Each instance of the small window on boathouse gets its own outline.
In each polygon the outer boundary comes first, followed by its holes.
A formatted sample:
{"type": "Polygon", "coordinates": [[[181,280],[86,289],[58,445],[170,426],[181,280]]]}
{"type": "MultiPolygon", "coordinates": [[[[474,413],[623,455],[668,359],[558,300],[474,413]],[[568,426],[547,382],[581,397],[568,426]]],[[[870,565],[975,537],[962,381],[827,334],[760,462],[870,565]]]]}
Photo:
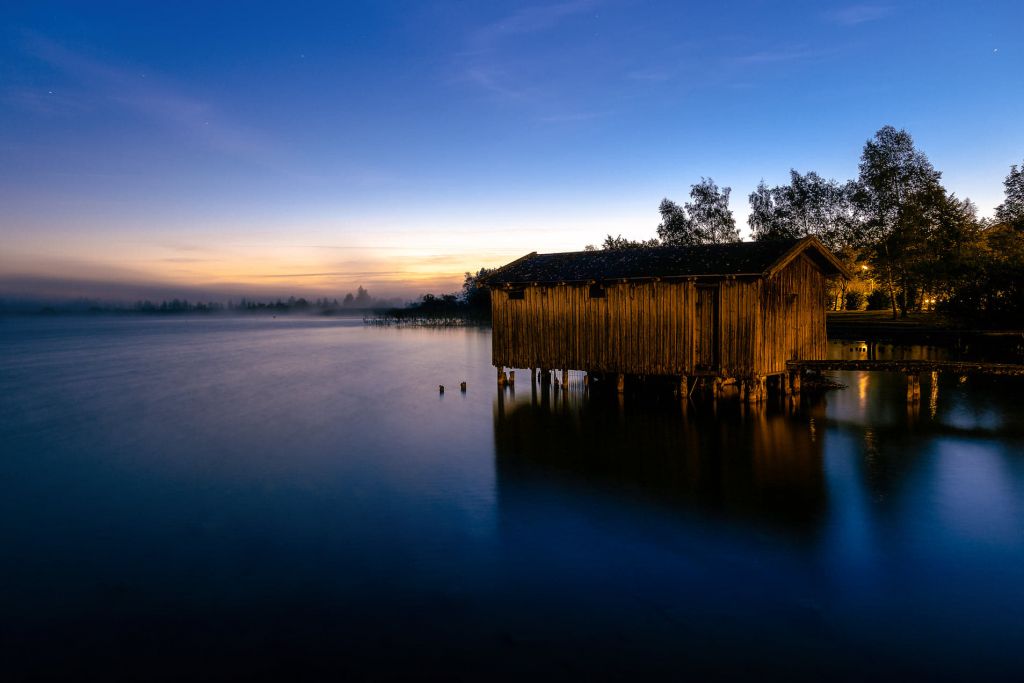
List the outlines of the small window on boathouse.
{"type": "Polygon", "coordinates": [[[508,300],[524,300],[525,296],[525,290],[521,288],[509,290],[508,295],[508,300]]]}
{"type": "Polygon", "coordinates": [[[601,299],[606,298],[606,293],[605,289],[602,285],[594,284],[589,287],[589,297],[592,299],[599,298],[601,299]]]}

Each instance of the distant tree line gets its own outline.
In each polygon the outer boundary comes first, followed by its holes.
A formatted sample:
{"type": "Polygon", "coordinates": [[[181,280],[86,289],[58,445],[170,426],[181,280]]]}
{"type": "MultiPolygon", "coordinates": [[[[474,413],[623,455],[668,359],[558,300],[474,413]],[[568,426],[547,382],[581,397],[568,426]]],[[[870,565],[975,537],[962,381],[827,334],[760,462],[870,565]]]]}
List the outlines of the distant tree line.
{"type": "Polygon", "coordinates": [[[260,300],[245,298],[223,302],[210,301],[204,302],[177,298],[155,302],[151,300],[139,300],[131,304],[106,303],[81,299],[60,304],[50,304],[40,307],[38,303],[0,301],[0,312],[27,313],[39,312],[48,314],[65,313],[126,313],[159,314],[280,313],[300,313],[326,315],[363,312],[391,307],[402,302],[400,298],[381,299],[371,296],[368,290],[360,285],[355,293],[348,293],[342,299],[325,297],[310,299],[291,296],[286,299],[260,300]]]}
{"type": "Polygon", "coordinates": [[[359,285],[355,294],[348,292],[339,303],[338,298],[321,297],[309,300],[303,297],[262,301],[243,298],[238,301],[230,300],[225,303],[213,302],[192,302],[176,299],[155,303],[148,300],[136,302],[131,310],[143,313],[199,313],[224,312],[257,313],[261,312],[284,313],[292,312],[328,315],[348,311],[362,311],[392,306],[399,300],[393,299],[378,299],[371,296],[368,290],[359,285]]]}
{"type": "MultiPolygon", "coordinates": [[[[749,226],[754,240],[777,240],[815,235],[858,276],[849,292],[847,282],[838,283],[829,300],[834,309],[869,307],[890,309],[894,319],[919,310],[940,310],[965,323],[995,326],[1020,325],[1024,315],[1024,165],[1012,165],[1004,183],[1005,197],[992,218],[980,218],[973,203],[944,189],[939,173],[906,131],[886,125],[865,143],[856,179],[842,182],[824,178],[812,171],[803,174],[791,169],[788,184],[770,187],[762,181],[748,196],[750,207],[749,226]]],[[[690,200],[681,206],[666,198],[661,203],[657,237],[639,242],[608,234],[601,249],[737,242],[740,238],[729,204],[731,188],[719,188],[711,178],[703,178],[690,190],[690,200]]]]}

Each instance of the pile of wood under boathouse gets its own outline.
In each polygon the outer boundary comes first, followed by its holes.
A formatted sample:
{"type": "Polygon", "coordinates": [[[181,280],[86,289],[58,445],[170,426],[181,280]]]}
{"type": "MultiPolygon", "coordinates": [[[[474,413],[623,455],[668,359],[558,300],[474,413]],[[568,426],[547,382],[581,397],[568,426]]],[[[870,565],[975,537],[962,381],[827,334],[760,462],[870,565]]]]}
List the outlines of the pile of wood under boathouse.
{"type": "Polygon", "coordinates": [[[501,375],[505,367],[547,371],[554,369],[584,371],[591,375],[616,377],[620,392],[628,376],[668,376],[678,378],[684,391],[695,379],[708,383],[716,393],[724,383],[738,383],[749,400],[763,399],[767,378],[780,378],[779,386],[792,391],[795,378],[787,376],[789,361],[823,359],[826,351],[825,314],[827,278],[849,276],[841,263],[814,237],[796,240],[675,247],[656,247],[544,254],[532,253],[498,269],[486,279],[492,295],[493,363],[501,375]]]}

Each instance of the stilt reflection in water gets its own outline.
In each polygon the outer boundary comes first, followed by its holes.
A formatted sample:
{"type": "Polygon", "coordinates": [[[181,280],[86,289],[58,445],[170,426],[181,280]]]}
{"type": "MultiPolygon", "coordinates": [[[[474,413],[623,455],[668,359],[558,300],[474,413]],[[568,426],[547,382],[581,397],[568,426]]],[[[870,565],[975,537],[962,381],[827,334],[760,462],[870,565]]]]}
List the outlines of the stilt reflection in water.
{"type": "Polygon", "coordinates": [[[541,390],[540,400],[516,401],[500,390],[494,404],[494,430],[498,486],[504,503],[515,498],[516,484],[543,477],[570,485],[582,485],[615,495],[639,496],[705,513],[769,522],[803,533],[815,529],[826,506],[821,435],[815,433],[813,418],[823,418],[823,404],[787,401],[749,406],[735,401],[693,405],[682,411],[674,399],[623,400],[622,395],[589,395],[581,391],[558,391],[552,401],[549,391],[541,390]]]}

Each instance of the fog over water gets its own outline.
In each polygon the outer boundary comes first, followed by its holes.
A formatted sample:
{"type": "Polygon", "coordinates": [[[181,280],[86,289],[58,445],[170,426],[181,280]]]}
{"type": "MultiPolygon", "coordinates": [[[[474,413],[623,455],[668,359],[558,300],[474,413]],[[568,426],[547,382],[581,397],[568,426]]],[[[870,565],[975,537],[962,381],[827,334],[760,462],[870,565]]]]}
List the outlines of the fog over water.
{"type": "MultiPolygon", "coordinates": [[[[907,408],[903,377],[882,373],[835,373],[848,388],[798,405],[681,404],[669,396],[589,397],[575,381],[569,390],[545,395],[521,370],[514,391],[497,392],[487,330],[367,328],[357,321],[307,318],[8,317],[0,326],[0,676],[126,674],[148,678],[287,676],[306,670],[384,679],[433,675],[458,679],[548,677],[626,678],[640,674],[756,675],[1013,679],[1024,667],[1024,407],[1017,379],[924,377],[920,406],[907,408]]],[[[832,354],[860,353],[850,344],[835,343],[832,354]]]]}

